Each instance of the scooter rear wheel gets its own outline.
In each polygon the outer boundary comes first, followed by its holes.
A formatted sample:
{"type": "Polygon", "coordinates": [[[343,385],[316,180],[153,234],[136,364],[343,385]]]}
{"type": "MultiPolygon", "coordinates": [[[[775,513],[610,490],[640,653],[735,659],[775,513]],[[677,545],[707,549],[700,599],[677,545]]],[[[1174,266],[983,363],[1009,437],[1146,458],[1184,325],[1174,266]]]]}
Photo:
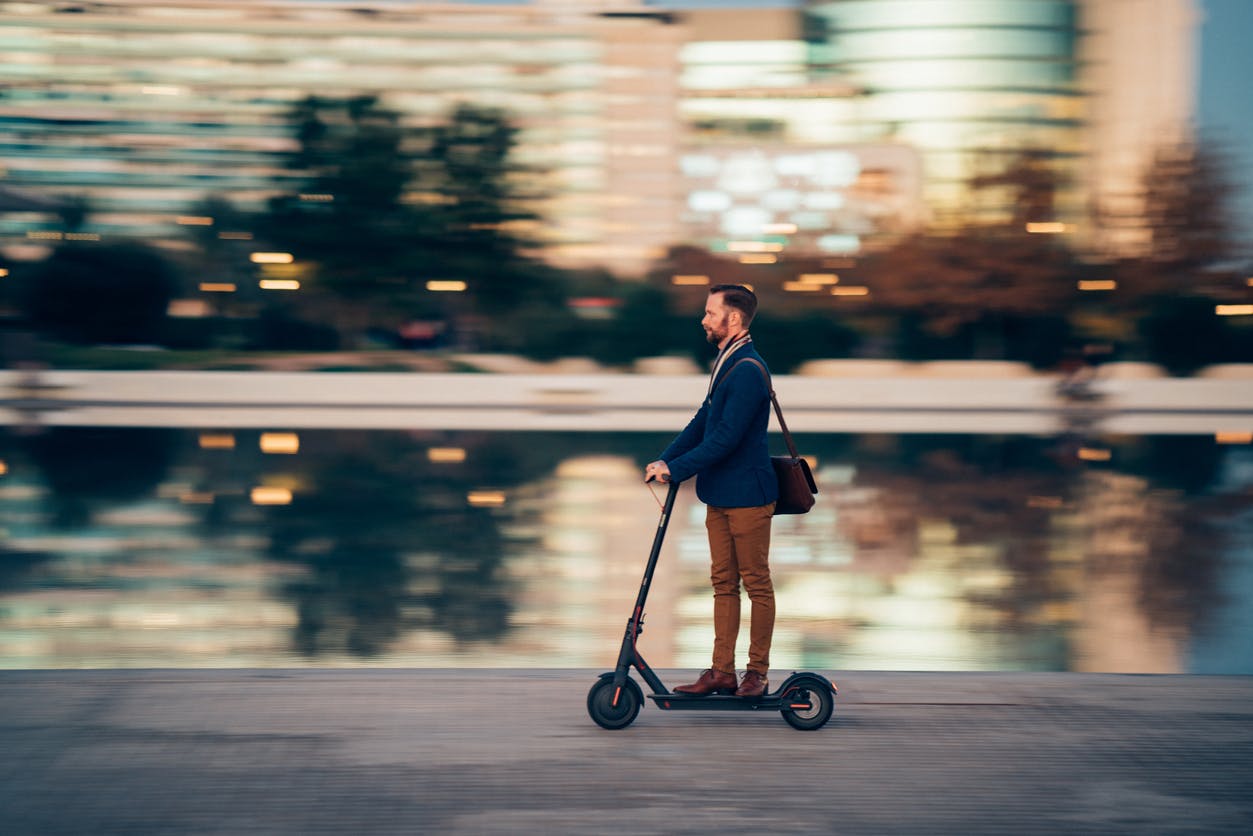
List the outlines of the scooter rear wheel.
{"type": "Polygon", "coordinates": [[[803,679],[791,685],[783,696],[783,706],[780,710],[784,720],[795,729],[806,731],[819,729],[827,723],[833,713],[834,701],[830,688],[818,680],[803,679]],[[792,704],[806,703],[810,704],[808,708],[791,708],[792,704]]]}
{"type": "Polygon", "coordinates": [[[615,686],[613,673],[607,673],[602,675],[589,691],[587,699],[587,708],[590,718],[604,729],[614,730],[624,728],[632,723],[638,714],[643,702],[643,694],[639,687],[631,678],[627,678],[614,705],[615,686]]]}

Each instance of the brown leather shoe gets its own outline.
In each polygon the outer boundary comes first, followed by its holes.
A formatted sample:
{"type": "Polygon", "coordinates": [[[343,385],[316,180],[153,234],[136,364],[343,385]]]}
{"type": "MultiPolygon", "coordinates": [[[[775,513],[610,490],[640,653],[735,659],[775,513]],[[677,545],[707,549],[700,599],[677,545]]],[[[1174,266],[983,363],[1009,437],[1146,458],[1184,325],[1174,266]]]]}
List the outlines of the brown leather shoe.
{"type": "Polygon", "coordinates": [[[768,681],[766,677],[754,671],[749,670],[745,673],[741,682],[735,693],[735,697],[760,697],[765,694],[768,686],[768,681]]]}
{"type": "Polygon", "coordinates": [[[677,693],[696,695],[706,695],[718,692],[733,692],[736,687],[736,678],[734,674],[710,669],[706,669],[695,683],[678,686],[673,690],[677,693]]]}

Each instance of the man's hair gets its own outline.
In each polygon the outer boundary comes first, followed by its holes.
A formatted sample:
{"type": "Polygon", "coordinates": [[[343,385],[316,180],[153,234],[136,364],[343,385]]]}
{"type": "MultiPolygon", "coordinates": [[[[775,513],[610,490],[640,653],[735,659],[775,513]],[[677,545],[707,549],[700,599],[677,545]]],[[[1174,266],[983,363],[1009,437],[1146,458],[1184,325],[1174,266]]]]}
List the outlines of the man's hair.
{"type": "Polygon", "coordinates": [[[710,287],[709,294],[722,294],[724,305],[737,310],[742,314],[743,327],[747,328],[754,318],[758,305],[758,301],[753,291],[743,285],[733,284],[721,284],[710,287]]]}

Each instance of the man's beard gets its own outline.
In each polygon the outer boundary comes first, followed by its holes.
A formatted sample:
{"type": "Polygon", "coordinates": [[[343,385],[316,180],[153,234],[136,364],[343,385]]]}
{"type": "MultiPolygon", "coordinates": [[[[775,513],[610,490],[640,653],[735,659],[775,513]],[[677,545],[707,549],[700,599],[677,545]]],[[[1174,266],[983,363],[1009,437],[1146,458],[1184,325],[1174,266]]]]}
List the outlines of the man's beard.
{"type": "Polygon", "coordinates": [[[705,330],[707,339],[710,344],[717,345],[723,341],[728,335],[727,321],[725,317],[717,326],[705,330]]]}

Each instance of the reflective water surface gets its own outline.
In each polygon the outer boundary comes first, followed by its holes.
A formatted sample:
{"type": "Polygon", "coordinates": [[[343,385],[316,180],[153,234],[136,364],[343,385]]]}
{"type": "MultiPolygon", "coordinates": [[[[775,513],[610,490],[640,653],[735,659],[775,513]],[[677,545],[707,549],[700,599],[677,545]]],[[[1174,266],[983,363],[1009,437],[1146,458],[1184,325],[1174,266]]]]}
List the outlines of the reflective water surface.
{"type": "MultiPolygon", "coordinates": [[[[63,428],[0,432],[0,666],[11,668],[85,667],[456,666],[611,667],[659,516],[658,503],[638,476],[671,435],[620,433],[313,431],[63,428]]],[[[1253,448],[1210,436],[1121,437],[1092,440],[995,435],[832,434],[799,436],[799,446],[816,460],[822,495],[809,516],[776,518],[772,554],[779,609],[773,656],[775,669],[1044,670],[1253,673],[1253,448]]],[[[656,667],[704,668],[713,638],[702,507],[684,485],[652,591],[641,648],[656,667]]]]}

